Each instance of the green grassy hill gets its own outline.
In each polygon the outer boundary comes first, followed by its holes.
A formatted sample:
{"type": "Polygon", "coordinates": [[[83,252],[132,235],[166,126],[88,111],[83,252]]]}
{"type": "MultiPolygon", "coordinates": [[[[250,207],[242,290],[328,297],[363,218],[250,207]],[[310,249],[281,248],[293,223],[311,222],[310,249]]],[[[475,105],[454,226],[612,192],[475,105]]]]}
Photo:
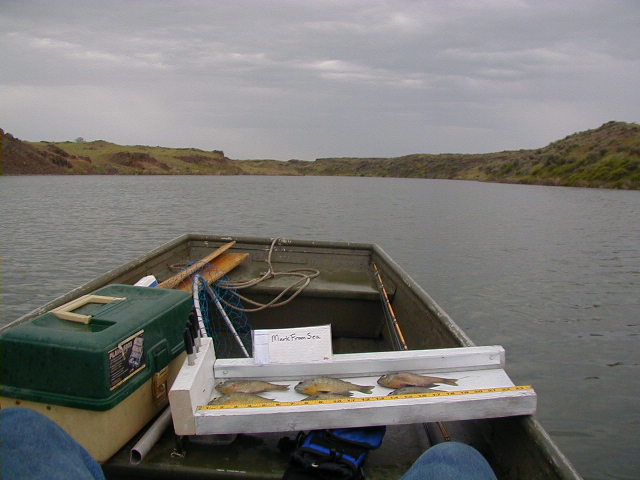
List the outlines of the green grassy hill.
{"type": "Polygon", "coordinates": [[[348,175],[456,179],[512,183],[635,189],[640,189],[640,124],[609,122],[596,129],[574,134],[540,149],[512,151],[483,154],[417,154],[391,158],[346,158],[318,159],[310,169],[324,175],[348,175]]]}
{"type": "Polygon", "coordinates": [[[42,148],[58,148],[81,161],[72,161],[72,170],[83,170],[77,173],[104,174],[241,174],[241,170],[236,167],[225,157],[223,151],[205,151],[192,148],[178,149],[174,148],[143,146],[122,146],[101,140],[90,142],[62,142],[58,143],[38,142],[31,145],[42,148]]]}
{"type": "Polygon", "coordinates": [[[577,133],[538,149],[479,154],[416,154],[390,158],[321,158],[311,162],[296,160],[231,160],[220,150],[207,151],[191,148],[182,149],[145,146],[123,146],[100,140],[89,142],[25,142],[3,133],[0,163],[4,174],[149,174],[260,175],[288,175],[361,176],[453,179],[513,183],[632,189],[640,189],[640,125],[633,123],[609,122],[598,128],[577,133]]]}

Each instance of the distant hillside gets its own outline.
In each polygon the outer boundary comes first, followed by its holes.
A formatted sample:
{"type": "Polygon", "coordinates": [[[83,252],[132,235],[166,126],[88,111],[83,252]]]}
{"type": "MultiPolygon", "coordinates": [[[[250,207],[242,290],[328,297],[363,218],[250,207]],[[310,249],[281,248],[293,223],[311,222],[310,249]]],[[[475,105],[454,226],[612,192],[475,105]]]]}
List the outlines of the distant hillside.
{"type": "Polygon", "coordinates": [[[513,183],[635,189],[640,189],[640,125],[620,122],[608,122],[597,129],[576,133],[543,148],[532,150],[507,151],[484,154],[417,154],[391,158],[340,158],[318,159],[310,169],[321,175],[348,175],[455,179],[513,183]]]}
{"type": "Polygon", "coordinates": [[[361,176],[453,179],[513,183],[632,189],[640,189],[640,125],[633,123],[609,122],[596,129],[576,133],[543,148],[482,154],[416,154],[390,158],[323,158],[310,162],[295,160],[284,161],[270,160],[230,160],[220,150],[206,151],[190,148],[181,149],[144,146],[122,146],[100,140],[89,142],[24,142],[7,133],[3,133],[0,163],[3,174],[171,174],[238,175],[290,175],[361,176]]]}
{"type": "Polygon", "coordinates": [[[122,146],[100,140],[89,142],[24,142],[6,133],[3,136],[4,155],[3,174],[201,174],[213,174],[228,175],[243,174],[242,170],[224,156],[222,151],[204,151],[192,148],[178,149],[144,146],[122,146]]]}
{"type": "Polygon", "coordinates": [[[65,174],[73,167],[69,159],[70,155],[52,144],[44,148],[37,148],[27,143],[15,138],[10,133],[5,133],[0,130],[1,134],[0,165],[2,174],[65,174]]]}

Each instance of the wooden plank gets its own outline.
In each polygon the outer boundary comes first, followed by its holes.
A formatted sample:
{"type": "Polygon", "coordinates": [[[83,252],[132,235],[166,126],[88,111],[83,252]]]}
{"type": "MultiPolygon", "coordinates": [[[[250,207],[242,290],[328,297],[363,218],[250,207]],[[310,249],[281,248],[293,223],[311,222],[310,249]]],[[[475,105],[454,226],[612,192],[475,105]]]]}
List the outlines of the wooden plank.
{"type": "Polygon", "coordinates": [[[230,248],[236,243],[235,240],[225,244],[214,251],[188,267],[184,270],[166,280],[157,286],[161,288],[174,288],[184,280],[189,277],[194,273],[201,269],[230,248]]]}
{"type": "MultiPolygon", "coordinates": [[[[504,370],[500,368],[478,370],[468,369],[438,374],[423,368],[419,368],[410,372],[431,376],[440,376],[445,379],[455,380],[455,384],[435,383],[432,387],[438,394],[473,390],[485,388],[512,388],[514,384],[504,370]]],[[[377,374],[364,374],[359,376],[343,375],[333,376],[357,385],[372,387],[370,393],[365,393],[358,391],[352,391],[349,401],[363,401],[378,397],[385,397],[393,389],[382,386],[377,383],[381,375],[377,374]]],[[[301,370],[301,375],[285,379],[275,379],[271,377],[262,377],[261,379],[290,387],[286,390],[278,391],[269,391],[263,394],[264,397],[282,403],[299,402],[307,395],[295,392],[295,386],[301,381],[311,377],[303,375],[301,370]]],[[[216,376],[214,382],[216,383],[229,379],[216,376]]],[[[233,378],[233,380],[246,380],[243,378],[233,378]]],[[[219,396],[218,392],[213,392],[213,396],[219,396]]],[[[214,376],[216,371],[214,366],[214,376]]]]}
{"type": "Polygon", "coordinates": [[[494,393],[481,393],[406,399],[393,399],[377,401],[290,406],[282,407],[277,406],[213,410],[198,410],[195,415],[196,435],[235,433],[285,432],[321,428],[341,428],[380,425],[404,424],[502,417],[516,415],[529,415],[535,412],[536,404],[536,396],[533,389],[525,389],[494,393]]]}
{"type": "MultiPolygon", "coordinates": [[[[208,263],[206,267],[198,273],[210,284],[218,280],[227,273],[245,261],[250,255],[246,253],[226,253],[208,263]]],[[[190,292],[193,284],[193,277],[189,277],[184,279],[172,288],[190,292]]]]}
{"type": "Polygon", "coordinates": [[[183,365],[169,392],[169,399],[175,432],[179,435],[192,435],[196,433],[195,414],[197,406],[207,403],[214,390],[214,379],[211,374],[215,358],[212,339],[204,338],[200,350],[197,354],[194,365],[188,365],[188,360],[185,360],[183,365]]]}
{"type": "Polygon", "coordinates": [[[275,432],[311,429],[418,423],[438,421],[448,421],[533,414],[536,407],[536,395],[531,387],[516,387],[504,370],[504,349],[498,346],[428,350],[377,352],[335,355],[332,363],[313,363],[289,365],[252,365],[252,359],[217,359],[212,365],[196,359],[196,365],[184,367],[173,386],[170,398],[176,428],[182,428],[178,433],[205,435],[211,434],[275,432]],[[249,408],[240,406],[231,408],[209,407],[202,408],[210,399],[219,395],[213,385],[225,378],[256,378],[288,384],[290,389],[263,393],[264,397],[284,404],[249,408]],[[331,375],[356,384],[374,386],[370,395],[355,390],[352,397],[332,402],[298,403],[305,397],[293,389],[301,379],[314,375],[331,375]],[[380,374],[403,370],[429,375],[434,373],[458,381],[453,385],[439,383],[434,386],[436,393],[406,397],[386,397],[391,390],[376,384],[380,374]]]}

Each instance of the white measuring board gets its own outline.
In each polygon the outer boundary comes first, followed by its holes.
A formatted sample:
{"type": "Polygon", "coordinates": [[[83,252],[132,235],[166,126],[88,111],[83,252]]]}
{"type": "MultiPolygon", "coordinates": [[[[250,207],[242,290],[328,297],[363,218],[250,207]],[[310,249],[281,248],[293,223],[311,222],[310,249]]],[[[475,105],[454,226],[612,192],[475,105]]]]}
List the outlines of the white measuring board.
{"type": "Polygon", "coordinates": [[[170,392],[171,407],[176,433],[183,435],[200,435],[234,433],[284,432],[310,429],[402,424],[500,417],[533,414],[536,408],[536,394],[530,386],[515,386],[504,370],[504,349],[498,346],[417,350],[334,355],[332,362],[324,363],[264,365],[255,365],[252,359],[218,359],[213,361],[213,375],[200,375],[195,373],[210,364],[206,355],[193,366],[184,366],[170,392]],[[215,389],[215,384],[228,379],[241,380],[259,379],[289,386],[289,390],[264,392],[261,396],[279,402],[253,406],[206,406],[208,401],[220,395],[215,389]],[[334,401],[300,402],[306,396],[296,392],[293,387],[300,381],[319,376],[332,376],[360,385],[373,386],[371,395],[355,391],[351,397],[334,401]],[[392,390],[378,385],[377,381],[381,375],[400,371],[456,379],[457,385],[437,384],[432,387],[439,392],[395,397],[386,396],[392,390]]]}

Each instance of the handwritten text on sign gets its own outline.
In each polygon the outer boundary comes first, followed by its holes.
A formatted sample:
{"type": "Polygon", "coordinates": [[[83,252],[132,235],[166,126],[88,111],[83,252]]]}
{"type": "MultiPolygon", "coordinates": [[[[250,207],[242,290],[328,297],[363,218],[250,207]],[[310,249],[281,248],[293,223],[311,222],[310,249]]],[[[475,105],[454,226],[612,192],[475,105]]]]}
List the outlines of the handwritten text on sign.
{"type": "Polygon", "coordinates": [[[331,325],[278,329],[253,330],[253,348],[255,364],[284,363],[304,363],[330,361],[332,356],[331,325]]]}

